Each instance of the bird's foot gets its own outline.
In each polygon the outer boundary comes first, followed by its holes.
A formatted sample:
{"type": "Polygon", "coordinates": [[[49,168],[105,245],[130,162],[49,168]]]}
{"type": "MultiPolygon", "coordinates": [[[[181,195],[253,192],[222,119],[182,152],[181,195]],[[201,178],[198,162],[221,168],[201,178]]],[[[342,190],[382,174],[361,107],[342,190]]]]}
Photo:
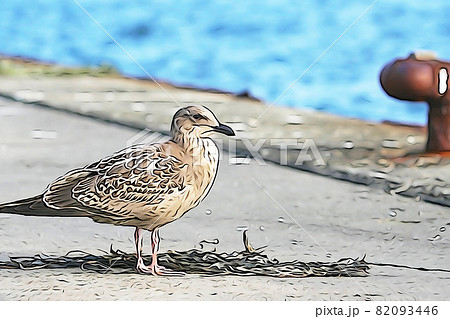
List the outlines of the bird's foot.
{"type": "Polygon", "coordinates": [[[176,271],[169,269],[166,268],[157,264],[153,264],[149,267],[147,266],[143,263],[138,263],[135,268],[138,273],[143,274],[151,274],[155,276],[182,276],[186,274],[183,272],[176,271]]]}
{"type": "Polygon", "coordinates": [[[135,268],[138,273],[143,274],[153,274],[152,268],[148,267],[143,263],[140,263],[138,262],[135,268]]]}
{"type": "Polygon", "coordinates": [[[152,264],[151,267],[153,275],[170,276],[184,276],[185,274],[184,272],[176,271],[166,268],[157,264],[152,264]]]}

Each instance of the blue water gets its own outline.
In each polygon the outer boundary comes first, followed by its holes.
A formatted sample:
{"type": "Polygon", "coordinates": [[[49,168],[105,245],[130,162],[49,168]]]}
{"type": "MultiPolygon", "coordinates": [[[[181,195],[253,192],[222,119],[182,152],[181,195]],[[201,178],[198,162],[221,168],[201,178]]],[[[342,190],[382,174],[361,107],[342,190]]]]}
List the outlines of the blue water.
{"type": "MultiPolygon", "coordinates": [[[[179,0],[143,1],[106,0],[102,1],[80,1],[81,5],[154,77],[177,84],[220,89],[237,93],[245,91],[270,103],[276,100],[282,92],[320,56],[362,12],[372,4],[373,0],[347,0],[207,1],[185,1],[179,0]]],[[[433,50],[441,57],[450,59],[450,1],[381,0],[365,15],[279,100],[277,104],[318,109],[335,114],[377,121],[388,120],[416,124],[426,123],[426,104],[402,102],[390,98],[381,90],[378,80],[379,71],[384,64],[396,57],[402,57],[417,49],[433,50]]],[[[111,64],[127,75],[144,76],[144,72],[71,0],[0,0],[0,53],[24,56],[71,65],[111,64]]]]}

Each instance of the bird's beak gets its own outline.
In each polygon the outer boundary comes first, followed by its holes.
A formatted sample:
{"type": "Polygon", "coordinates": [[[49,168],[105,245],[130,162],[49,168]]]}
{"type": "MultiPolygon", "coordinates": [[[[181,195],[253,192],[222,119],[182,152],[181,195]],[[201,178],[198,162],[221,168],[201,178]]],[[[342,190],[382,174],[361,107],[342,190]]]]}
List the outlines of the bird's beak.
{"type": "Polygon", "coordinates": [[[213,130],[216,132],[224,134],[228,136],[235,136],[235,133],[232,128],[226,125],[219,123],[219,126],[213,127],[213,130]]]}

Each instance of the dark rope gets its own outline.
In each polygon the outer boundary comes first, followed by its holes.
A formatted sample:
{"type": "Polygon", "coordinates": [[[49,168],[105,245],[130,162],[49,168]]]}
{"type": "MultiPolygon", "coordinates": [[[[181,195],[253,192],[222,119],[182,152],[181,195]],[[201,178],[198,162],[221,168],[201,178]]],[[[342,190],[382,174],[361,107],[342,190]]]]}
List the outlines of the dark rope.
{"type": "MultiPolygon", "coordinates": [[[[248,239],[246,231],[243,235],[244,251],[234,251],[230,253],[211,251],[193,249],[186,251],[170,251],[158,255],[158,261],[163,266],[189,274],[197,274],[207,276],[228,275],[251,276],[290,277],[309,277],[313,276],[328,277],[359,277],[368,275],[369,266],[389,267],[434,272],[450,272],[449,269],[418,267],[388,263],[366,262],[364,257],[359,259],[343,258],[335,262],[302,262],[297,260],[285,262],[281,262],[276,259],[272,259],[262,253],[265,247],[253,248],[248,239]]],[[[103,255],[98,256],[79,250],[73,250],[60,257],[54,257],[44,254],[38,254],[32,257],[23,256],[11,257],[9,261],[0,262],[0,269],[20,269],[24,270],[78,268],[82,270],[100,273],[135,273],[136,256],[119,250],[114,250],[111,244],[109,252],[104,251],[103,255]]],[[[218,244],[218,238],[211,241],[202,240],[200,244],[209,243],[218,244]]],[[[145,263],[151,264],[151,255],[143,256],[145,263]]]]}
{"type": "Polygon", "coordinates": [[[370,262],[366,262],[367,265],[378,266],[385,267],[389,267],[400,268],[416,270],[421,271],[440,272],[450,272],[450,269],[432,268],[417,267],[411,266],[403,265],[387,263],[380,263],[370,262]]]}

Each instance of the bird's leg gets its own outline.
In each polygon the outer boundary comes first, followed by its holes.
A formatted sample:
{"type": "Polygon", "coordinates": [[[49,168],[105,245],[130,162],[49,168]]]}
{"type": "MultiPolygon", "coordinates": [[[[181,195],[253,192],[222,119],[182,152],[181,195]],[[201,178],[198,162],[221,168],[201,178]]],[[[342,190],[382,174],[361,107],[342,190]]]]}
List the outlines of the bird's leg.
{"type": "Polygon", "coordinates": [[[136,228],[134,235],[135,244],[136,248],[137,258],[136,271],[139,273],[153,273],[151,269],[144,264],[144,261],[142,257],[142,248],[143,238],[142,229],[141,229],[137,227],[136,228]]]}
{"type": "Polygon", "coordinates": [[[159,235],[159,229],[156,229],[151,232],[151,236],[152,258],[152,262],[150,266],[150,268],[153,274],[156,275],[180,276],[185,274],[183,272],[179,272],[168,269],[162,266],[158,265],[157,260],[157,253],[159,249],[160,236],[159,235]]]}

